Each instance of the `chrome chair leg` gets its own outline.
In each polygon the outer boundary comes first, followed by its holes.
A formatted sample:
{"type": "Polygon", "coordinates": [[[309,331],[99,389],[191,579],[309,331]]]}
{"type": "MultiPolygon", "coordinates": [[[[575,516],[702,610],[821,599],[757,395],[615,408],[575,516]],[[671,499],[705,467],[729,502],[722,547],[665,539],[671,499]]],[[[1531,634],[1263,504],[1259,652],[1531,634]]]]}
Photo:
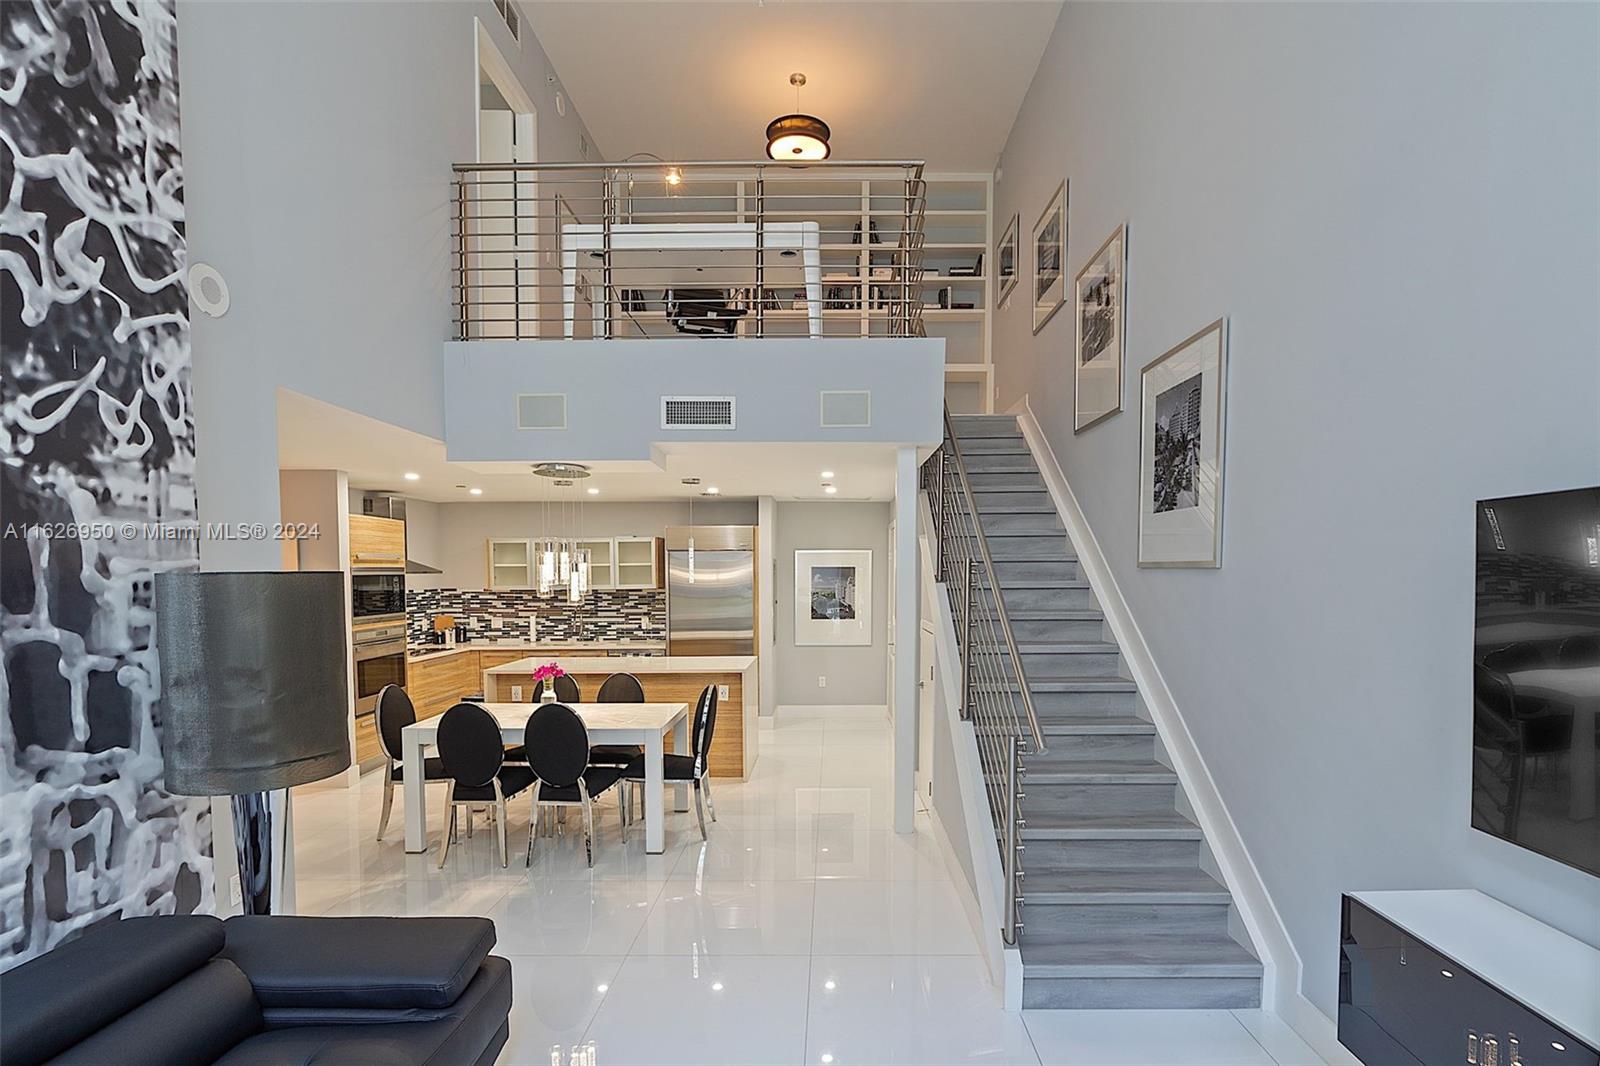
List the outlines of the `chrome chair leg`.
{"type": "Polygon", "coordinates": [[[386,760],[382,806],[379,825],[376,840],[382,841],[392,812],[394,788],[393,771],[393,762],[386,760]]]}
{"type": "MultiPolygon", "coordinates": [[[[501,816],[494,819],[497,835],[502,868],[508,867],[508,854],[505,818],[501,816]]],[[[504,797],[497,800],[497,805],[501,810],[504,806],[504,797]]]]}
{"type": "Polygon", "coordinates": [[[709,774],[704,774],[701,779],[701,784],[703,789],[706,806],[712,822],[716,822],[717,820],[712,792],[709,782],[709,774]]]}
{"type": "Polygon", "coordinates": [[[447,784],[445,801],[448,814],[447,821],[442,837],[438,862],[438,868],[442,869],[445,864],[453,835],[456,829],[457,809],[454,799],[455,783],[452,779],[447,784]]]}
{"type": "Polygon", "coordinates": [[[698,779],[694,781],[694,791],[695,809],[703,842],[708,839],[705,818],[704,806],[702,800],[702,792],[701,783],[698,779]]]}
{"type": "Polygon", "coordinates": [[[622,801],[622,794],[619,790],[618,797],[619,795],[618,811],[620,839],[626,843],[627,823],[625,804],[622,801]]]}
{"type": "Polygon", "coordinates": [[[538,831],[541,812],[539,797],[541,782],[535,780],[532,790],[529,831],[525,865],[530,868],[534,849],[534,841],[538,831]]]}
{"type": "Polygon", "coordinates": [[[581,800],[587,864],[589,868],[593,868],[593,826],[592,803],[583,780],[580,777],[577,786],[581,800]]]}

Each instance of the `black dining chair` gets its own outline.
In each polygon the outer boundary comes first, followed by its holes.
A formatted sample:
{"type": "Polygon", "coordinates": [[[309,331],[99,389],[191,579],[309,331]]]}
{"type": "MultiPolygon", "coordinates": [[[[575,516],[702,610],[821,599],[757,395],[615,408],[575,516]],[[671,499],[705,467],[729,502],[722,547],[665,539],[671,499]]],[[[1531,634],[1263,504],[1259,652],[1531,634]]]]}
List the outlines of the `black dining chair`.
{"type": "MultiPolygon", "coordinates": [[[[715,684],[705,687],[699,696],[692,725],[690,754],[668,754],[664,756],[664,781],[669,782],[691,782],[694,787],[696,811],[702,838],[707,839],[706,810],[710,811],[711,821],[717,821],[708,778],[708,756],[713,737],[718,703],[718,690],[715,684]]],[[[634,786],[644,783],[646,776],[644,757],[640,755],[622,771],[630,794],[634,786]]],[[[629,799],[625,798],[623,806],[630,809],[629,799]]]]}
{"type": "Polygon", "coordinates": [[[481,704],[461,702],[446,711],[439,723],[436,744],[444,771],[448,775],[446,801],[448,816],[440,848],[438,864],[441,869],[445,864],[460,807],[491,805],[496,827],[502,867],[508,866],[506,800],[528,789],[535,781],[533,770],[525,765],[507,765],[500,724],[481,704]]]}
{"type": "MultiPolygon", "coordinates": [[[[403,761],[402,730],[417,720],[414,706],[405,690],[398,685],[388,684],[381,689],[377,700],[376,723],[379,742],[385,757],[382,806],[376,840],[382,840],[391,816],[394,794],[397,785],[403,782],[403,761]]],[[[441,760],[437,757],[430,756],[423,759],[423,780],[443,782],[447,779],[441,760]]]]}
{"type": "MultiPolygon", "coordinates": [[[[596,703],[646,703],[642,685],[636,676],[628,673],[619,673],[608,676],[597,692],[596,703]]],[[[625,767],[635,758],[643,755],[643,749],[637,745],[597,745],[591,751],[590,764],[625,767]]]]}
{"type": "MultiPolygon", "coordinates": [[[[557,701],[569,704],[581,702],[580,689],[576,681],[569,674],[555,677],[553,685],[557,701]]],[[[541,680],[534,685],[532,696],[533,702],[539,702],[545,690],[545,682],[541,680]]]]}
{"type": "MultiPolygon", "coordinates": [[[[591,765],[587,728],[577,713],[563,703],[541,705],[528,719],[524,733],[525,746],[529,754],[529,765],[536,778],[533,789],[526,864],[531,867],[541,805],[558,806],[578,806],[582,808],[588,866],[593,867],[593,817],[592,800],[617,783],[622,772],[619,767],[591,765]]],[[[626,826],[619,809],[619,819],[625,839],[626,826]]]]}

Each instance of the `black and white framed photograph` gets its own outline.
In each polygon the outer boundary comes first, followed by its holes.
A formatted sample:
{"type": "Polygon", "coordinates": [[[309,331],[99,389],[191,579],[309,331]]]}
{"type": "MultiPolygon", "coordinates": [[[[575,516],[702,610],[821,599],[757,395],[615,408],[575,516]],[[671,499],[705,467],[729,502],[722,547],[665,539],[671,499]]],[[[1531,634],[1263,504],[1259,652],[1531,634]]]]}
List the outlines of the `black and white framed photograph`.
{"type": "Polygon", "coordinates": [[[1064,269],[1067,240],[1067,184],[1065,180],[1055,192],[1050,203],[1034,227],[1032,247],[1033,257],[1033,329],[1036,334],[1065,303],[1065,282],[1064,269]]]}
{"type": "Polygon", "coordinates": [[[1017,281],[1017,267],[1020,215],[1015,212],[997,246],[995,257],[997,275],[996,306],[1002,304],[1009,296],[1017,281]]]}
{"type": "Polygon", "coordinates": [[[1221,552],[1226,382],[1226,320],[1221,318],[1166,352],[1143,369],[1141,384],[1141,433],[1138,541],[1138,564],[1143,567],[1220,567],[1221,552]]]}
{"type": "Polygon", "coordinates": [[[1074,432],[1080,432],[1122,410],[1122,386],[1125,345],[1124,327],[1126,290],[1126,226],[1119,226],[1076,275],[1074,288],[1076,305],[1074,432]]]}
{"type": "Polygon", "coordinates": [[[797,550],[795,554],[795,644],[800,645],[871,645],[872,603],[872,552],[868,550],[797,550]]]}

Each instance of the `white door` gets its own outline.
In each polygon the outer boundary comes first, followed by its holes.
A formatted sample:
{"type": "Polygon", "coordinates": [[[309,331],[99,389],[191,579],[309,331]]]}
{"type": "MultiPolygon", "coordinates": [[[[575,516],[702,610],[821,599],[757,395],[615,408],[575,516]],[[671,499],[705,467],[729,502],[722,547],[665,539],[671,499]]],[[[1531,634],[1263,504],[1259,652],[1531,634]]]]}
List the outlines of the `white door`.
{"type": "Polygon", "coordinates": [[[918,690],[918,751],[916,771],[916,789],[921,806],[931,807],[931,797],[933,762],[933,736],[935,708],[935,645],[933,628],[925,622],[920,628],[920,648],[918,690]]]}
{"type": "MultiPolygon", "coordinates": [[[[530,172],[506,172],[496,175],[481,175],[475,190],[479,201],[474,208],[475,252],[472,258],[475,336],[486,338],[536,337],[539,317],[536,232],[539,210],[536,181],[530,172]]],[[[479,110],[479,162],[535,162],[535,115],[500,109],[479,110]]]]}

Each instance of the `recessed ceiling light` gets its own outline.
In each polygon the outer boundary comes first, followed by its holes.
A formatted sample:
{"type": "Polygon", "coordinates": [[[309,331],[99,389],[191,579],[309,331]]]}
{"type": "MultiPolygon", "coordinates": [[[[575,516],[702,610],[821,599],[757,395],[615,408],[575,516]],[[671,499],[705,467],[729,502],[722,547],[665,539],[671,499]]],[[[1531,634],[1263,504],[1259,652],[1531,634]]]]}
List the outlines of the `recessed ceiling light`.
{"type": "Polygon", "coordinates": [[[831,991],[836,989],[836,983],[834,979],[829,979],[824,982],[824,989],[831,991]]]}
{"type": "Polygon", "coordinates": [[[834,1062],[834,1056],[830,1053],[823,1053],[820,1058],[820,1062],[826,1066],[834,1062]]]}
{"type": "Polygon", "coordinates": [[[820,472],[820,477],[825,481],[832,480],[835,476],[835,472],[831,470],[825,470],[820,472]]]}
{"type": "Polygon", "coordinates": [[[608,984],[602,983],[596,986],[596,991],[603,994],[608,991],[608,984]]]}
{"type": "Polygon", "coordinates": [[[720,489],[715,486],[709,486],[704,490],[703,495],[713,496],[720,494],[720,489]]]}
{"type": "Polygon", "coordinates": [[[600,490],[596,487],[591,486],[586,490],[588,495],[600,495],[600,490]]]}
{"type": "Polygon", "coordinates": [[[1558,1041],[1551,1041],[1551,1047],[1555,1050],[1564,1052],[1566,1049],[1565,1045],[1558,1041]]]}
{"type": "Polygon", "coordinates": [[[1453,979],[1454,975],[1451,971],[1442,969],[1440,972],[1442,976],[1453,979]]]}
{"type": "Polygon", "coordinates": [[[420,474],[412,471],[408,471],[403,474],[404,479],[408,481],[415,481],[420,480],[420,474]]]}
{"type": "Polygon", "coordinates": [[[724,987],[723,983],[719,981],[712,983],[711,987],[713,991],[722,991],[724,987]]]}
{"type": "Polygon", "coordinates": [[[483,489],[479,487],[473,487],[468,490],[470,495],[479,496],[483,495],[483,489]]]}
{"type": "Polygon", "coordinates": [[[831,484],[823,485],[823,491],[829,495],[833,495],[837,493],[837,487],[831,484]]]}

